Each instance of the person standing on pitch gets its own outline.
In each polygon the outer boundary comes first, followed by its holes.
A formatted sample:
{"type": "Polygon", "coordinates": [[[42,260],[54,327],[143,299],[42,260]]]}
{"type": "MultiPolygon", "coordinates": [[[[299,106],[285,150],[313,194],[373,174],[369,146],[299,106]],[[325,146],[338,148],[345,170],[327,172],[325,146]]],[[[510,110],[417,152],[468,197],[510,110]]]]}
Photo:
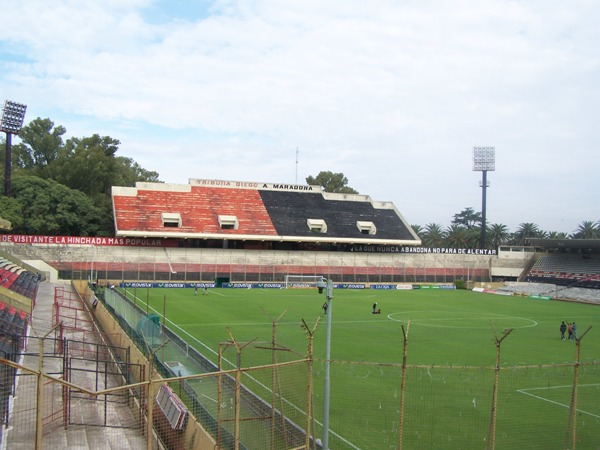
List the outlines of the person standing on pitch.
{"type": "Polygon", "coordinates": [[[373,308],[372,313],[372,314],[376,314],[377,310],[377,303],[375,302],[372,307],[373,308]]]}
{"type": "Polygon", "coordinates": [[[328,304],[329,303],[325,302],[322,307],[325,315],[326,313],[327,315],[328,304]]]}
{"type": "Polygon", "coordinates": [[[561,340],[565,341],[566,340],[565,333],[567,329],[567,327],[564,321],[562,321],[562,322],[559,329],[560,329],[561,340]]]}
{"type": "Polygon", "coordinates": [[[577,341],[577,326],[575,322],[573,322],[571,328],[572,333],[571,338],[572,339],[576,341],[577,341]]]}

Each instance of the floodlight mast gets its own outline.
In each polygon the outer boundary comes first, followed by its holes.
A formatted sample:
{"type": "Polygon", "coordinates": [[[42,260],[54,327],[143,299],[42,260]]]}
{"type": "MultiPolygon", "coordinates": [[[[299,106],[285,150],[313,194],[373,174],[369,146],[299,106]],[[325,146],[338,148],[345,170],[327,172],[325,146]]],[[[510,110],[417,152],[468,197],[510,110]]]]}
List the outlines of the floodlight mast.
{"type": "Polygon", "coordinates": [[[0,123],[0,131],[5,132],[6,134],[5,172],[5,181],[4,192],[5,196],[10,196],[11,176],[12,144],[12,135],[20,133],[24,119],[27,106],[22,104],[6,100],[5,103],[2,116],[0,123]]]}
{"type": "Polygon", "coordinates": [[[473,171],[482,171],[482,181],[479,183],[482,188],[482,219],[481,223],[480,246],[482,249],[486,248],[486,190],[489,185],[487,181],[487,171],[495,171],[495,147],[473,147],[473,171]]]}

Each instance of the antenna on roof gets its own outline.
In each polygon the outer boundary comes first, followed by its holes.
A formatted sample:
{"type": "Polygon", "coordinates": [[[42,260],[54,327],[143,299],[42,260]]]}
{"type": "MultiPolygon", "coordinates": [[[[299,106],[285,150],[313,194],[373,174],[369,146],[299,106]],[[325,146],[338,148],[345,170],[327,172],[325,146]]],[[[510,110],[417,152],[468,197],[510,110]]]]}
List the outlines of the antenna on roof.
{"type": "Polygon", "coordinates": [[[296,149],[296,171],[295,180],[295,184],[298,184],[298,153],[299,155],[298,146],[296,149]]]}

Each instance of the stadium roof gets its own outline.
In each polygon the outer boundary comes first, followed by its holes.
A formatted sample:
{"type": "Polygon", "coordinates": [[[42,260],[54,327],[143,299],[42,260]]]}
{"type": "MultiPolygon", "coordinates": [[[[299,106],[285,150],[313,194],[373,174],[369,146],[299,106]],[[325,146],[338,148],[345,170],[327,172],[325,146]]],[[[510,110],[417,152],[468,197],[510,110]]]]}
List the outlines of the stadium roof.
{"type": "Polygon", "coordinates": [[[135,188],[113,186],[112,195],[116,234],[119,237],[137,237],[236,240],[286,242],[344,243],[414,246],[421,245],[421,241],[393,203],[376,201],[365,195],[328,193],[318,186],[217,180],[191,179],[188,184],[137,183],[135,188]]]}
{"type": "Polygon", "coordinates": [[[536,246],[548,249],[600,249],[600,239],[554,239],[534,238],[530,238],[529,241],[535,246],[536,246]]]}

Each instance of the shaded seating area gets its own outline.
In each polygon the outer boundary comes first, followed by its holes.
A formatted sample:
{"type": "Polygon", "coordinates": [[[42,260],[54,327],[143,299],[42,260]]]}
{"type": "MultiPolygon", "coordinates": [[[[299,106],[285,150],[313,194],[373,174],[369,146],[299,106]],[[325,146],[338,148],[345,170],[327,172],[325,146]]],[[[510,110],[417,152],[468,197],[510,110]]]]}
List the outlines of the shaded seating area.
{"type": "Polygon", "coordinates": [[[326,194],[267,190],[261,190],[260,195],[271,218],[279,236],[298,236],[316,238],[345,239],[354,241],[367,239],[373,242],[390,240],[397,241],[407,240],[413,243],[414,237],[406,223],[396,209],[389,204],[384,204],[378,208],[375,203],[366,198],[362,199],[351,196],[348,200],[334,197],[343,197],[339,194],[326,196],[326,194]],[[311,219],[316,226],[311,226],[311,219]]]}
{"type": "Polygon", "coordinates": [[[16,307],[8,305],[0,300],[0,335],[23,336],[26,330],[28,322],[28,315],[26,312],[18,310],[16,307]]]}
{"type": "Polygon", "coordinates": [[[559,286],[584,287],[587,288],[600,289],[600,259],[597,255],[577,254],[558,254],[543,255],[538,258],[526,276],[526,280],[531,282],[555,284],[559,286]]]}

